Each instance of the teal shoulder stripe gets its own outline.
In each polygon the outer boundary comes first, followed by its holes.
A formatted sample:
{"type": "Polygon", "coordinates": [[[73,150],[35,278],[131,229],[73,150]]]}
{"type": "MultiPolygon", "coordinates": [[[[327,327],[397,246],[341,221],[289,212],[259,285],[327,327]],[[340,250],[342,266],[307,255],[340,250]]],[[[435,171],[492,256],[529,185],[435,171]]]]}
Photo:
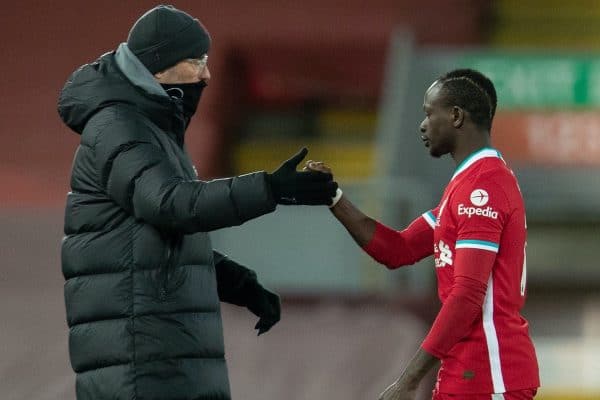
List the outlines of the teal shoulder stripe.
{"type": "Polygon", "coordinates": [[[480,245],[489,246],[497,248],[499,247],[499,244],[494,242],[479,240],[460,240],[455,243],[458,245],[466,245],[470,244],[475,245],[480,245]]]}
{"type": "Polygon", "coordinates": [[[422,215],[425,220],[431,228],[435,229],[436,223],[436,218],[431,211],[429,211],[422,214],[422,215]]]}

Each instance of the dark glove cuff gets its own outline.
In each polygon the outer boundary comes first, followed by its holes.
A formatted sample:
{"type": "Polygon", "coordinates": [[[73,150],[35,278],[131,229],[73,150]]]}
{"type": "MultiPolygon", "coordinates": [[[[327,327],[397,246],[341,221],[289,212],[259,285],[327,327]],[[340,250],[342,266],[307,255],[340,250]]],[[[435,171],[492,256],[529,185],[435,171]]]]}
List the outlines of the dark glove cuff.
{"type": "Polygon", "coordinates": [[[223,256],[217,266],[215,266],[217,278],[217,288],[220,300],[229,303],[241,306],[246,306],[249,298],[249,293],[256,289],[254,287],[257,280],[255,272],[223,256]]]}
{"type": "Polygon", "coordinates": [[[260,283],[255,279],[247,279],[244,285],[241,289],[241,294],[247,307],[254,306],[257,301],[258,296],[264,289],[260,283]]]}

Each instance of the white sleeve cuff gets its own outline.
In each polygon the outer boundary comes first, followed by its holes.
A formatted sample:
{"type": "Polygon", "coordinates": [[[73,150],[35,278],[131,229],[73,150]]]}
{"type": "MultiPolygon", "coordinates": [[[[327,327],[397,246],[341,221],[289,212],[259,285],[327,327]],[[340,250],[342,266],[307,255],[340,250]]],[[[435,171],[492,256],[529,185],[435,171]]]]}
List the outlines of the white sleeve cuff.
{"type": "Polygon", "coordinates": [[[343,194],[342,190],[339,188],[337,188],[335,196],[332,199],[332,204],[327,207],[332,208],[339,202],[343,194]]]}

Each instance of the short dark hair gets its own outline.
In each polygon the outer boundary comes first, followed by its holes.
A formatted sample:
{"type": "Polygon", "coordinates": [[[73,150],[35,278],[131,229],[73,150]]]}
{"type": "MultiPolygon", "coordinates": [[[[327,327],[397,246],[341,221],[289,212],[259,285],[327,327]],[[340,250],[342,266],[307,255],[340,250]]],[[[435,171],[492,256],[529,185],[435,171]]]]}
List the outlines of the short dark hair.
{"type": "Polygon", "coordinates": [[[495,88],[491,80],[482,73],[472,69],[456,69],[445,74],[439,77],[438,81],[445,97],[446,102],[451,106],[458,106],[469,112],[470,116],[474,123],[490,131],[497,104],[497,97],[495,88]]]}

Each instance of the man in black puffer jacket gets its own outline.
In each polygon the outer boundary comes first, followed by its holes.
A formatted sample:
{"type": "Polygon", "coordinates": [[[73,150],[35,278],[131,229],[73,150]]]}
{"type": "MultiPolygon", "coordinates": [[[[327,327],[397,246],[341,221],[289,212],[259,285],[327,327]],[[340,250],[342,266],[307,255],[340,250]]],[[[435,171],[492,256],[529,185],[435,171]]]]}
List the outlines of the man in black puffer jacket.
{"type": "Polygon", "coordinates": [[[65,214],[65,237],[62,243],[62,267],[64,276],[71,364],[76,373],[76,391],[78,400],[150,400],[230,399],[219,301],[245,306],[260,318],[255,328],[262,334],[278,321],[280,316],[279,297],[259,285],[255,273],[212,249],[208,231],[237,225],[275,210],[277,204],[329,205],[337,187],[330,174],[296,171],[296,167],[306,154],[305,148],[272,173],[258,172],[236,177],[205,182],[199,180],[184,147],[184,133],[210,75],[206,62],[211,39],[203,26],[188,14],[169,6],[159,6],[144,14],[132,27],[127,42],[74,72],[68,80],[59,98],[59,113],[65,124],[82,136],[75,156],[65,214]]]}

